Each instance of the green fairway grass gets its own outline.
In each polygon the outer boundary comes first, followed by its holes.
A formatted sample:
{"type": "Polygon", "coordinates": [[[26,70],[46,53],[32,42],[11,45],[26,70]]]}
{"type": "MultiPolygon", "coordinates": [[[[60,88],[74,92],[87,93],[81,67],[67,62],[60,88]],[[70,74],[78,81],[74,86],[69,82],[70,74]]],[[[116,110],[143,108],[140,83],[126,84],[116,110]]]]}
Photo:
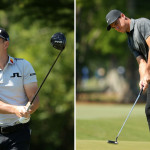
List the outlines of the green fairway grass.
{"type": "Polygon", "coordinates": [[[130,146],[132,150],[138,150],[134,148],[134,144],[135,145],[139,143],[139,148],[143,146],[142,145],[146,147],[145,149],[140,149],[142,150],[146,150],[147,146],[148,146],[150,150],[150,135],[147,122],[146,120],[145,111],[145,105],[141,105],[137,104],[134,108],[121,133],[118,139],[119,145],[120,146],[115,145],[111,146],[113,144],[107,144],[108,139],[109,140],[115,140],[116,137],[127,116],[133,105],[125,105],[127,104],[121,105],[117,105],[91,104],[77,104],[76,109],[76,130],[77,150],[83,149],[81,150],[87,149],[85,150],[91,149],[89,148],[96,150],[97,146],[98,147],[104,146],[104,148],[98,150],[106,150],[111,148],[109,147],[116,147],[116,149],[122,145],[124,148],[125,144],[127,146],[125,149],[128,150],[130,146]],[[92,147],[95,145],[95,148],[92,147]]]}
{"type": "Polygon", "coordinates": [[[91,140],[77,140],[76,143],[77,143],[76,148],[76,150],[149,150],[150,148],[150,142],[139,142],[131,141],[133,142],[127,141],[122,141],[118,143],[120,144],[108,144],[107,141],[91,140]]]}

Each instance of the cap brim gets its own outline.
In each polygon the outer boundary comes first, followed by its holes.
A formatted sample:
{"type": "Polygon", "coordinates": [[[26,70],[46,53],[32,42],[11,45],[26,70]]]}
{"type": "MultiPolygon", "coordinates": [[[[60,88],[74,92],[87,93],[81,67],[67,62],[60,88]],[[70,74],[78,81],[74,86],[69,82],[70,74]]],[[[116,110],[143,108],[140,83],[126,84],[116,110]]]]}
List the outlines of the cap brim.
{"type": "Polygon", "coordinates": [[[108,31],[112,28],[111,27],[109,24],[107,27],[107,31],[108,31]]]}
{"type": "Polygon", "coordinates": [[[0,34],[0,38],[4,39],[4,40],[8,41],[10,39],[7,39],[1,35],[0,34]]]}
{"type": "Polygon", "coordinates": [[[111,21],[107,27],[108,32],[111,28],[111,24],[115,22],[119,17],[117,18],[116,19],[111,21]]]}

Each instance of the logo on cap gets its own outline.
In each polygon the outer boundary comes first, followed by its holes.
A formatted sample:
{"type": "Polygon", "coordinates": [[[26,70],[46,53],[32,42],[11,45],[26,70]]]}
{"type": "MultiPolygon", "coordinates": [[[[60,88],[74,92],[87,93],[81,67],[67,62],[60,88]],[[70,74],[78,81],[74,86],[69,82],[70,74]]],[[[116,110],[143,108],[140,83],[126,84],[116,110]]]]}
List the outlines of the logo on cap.
{"type": "Polygon", "coordinates": [[[109,20],[109,18],[107,21],[108,24],[109,20]]]}

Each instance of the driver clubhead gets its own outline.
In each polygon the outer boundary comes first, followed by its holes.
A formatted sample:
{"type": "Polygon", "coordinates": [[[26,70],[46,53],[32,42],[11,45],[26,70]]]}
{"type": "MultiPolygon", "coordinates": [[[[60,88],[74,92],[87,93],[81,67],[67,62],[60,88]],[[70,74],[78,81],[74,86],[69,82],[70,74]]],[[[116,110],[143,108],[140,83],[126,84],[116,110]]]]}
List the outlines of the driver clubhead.
{"type": "Polygon", "coordinates": [[[56,33],[51,37],[50,42],[54,48],[55,48],[62,51],[62,49],[63,51],[66,45],[66,38],[64,34],[60,32],[59,32],[57,33],[56,33]]]}

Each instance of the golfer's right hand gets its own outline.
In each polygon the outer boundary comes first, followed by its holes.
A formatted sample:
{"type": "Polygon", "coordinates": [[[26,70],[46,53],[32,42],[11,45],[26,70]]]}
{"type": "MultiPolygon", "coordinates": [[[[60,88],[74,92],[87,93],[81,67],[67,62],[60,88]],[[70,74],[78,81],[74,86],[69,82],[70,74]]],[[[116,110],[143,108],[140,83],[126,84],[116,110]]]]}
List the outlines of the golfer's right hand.
{"type": "Polygon", "coordinates": [[[145,92],[148,87],[148,81],[147,83],[146,79],[142,79],[144,80],[141,80],[139,84],[140,90],[143,88],[143,92],[145,92]]]}
{"type": "Polygon", "coordinates": [[[18,115],[19,119],[21,117],[30,118],[30,114],[31,113],[27,112],[27,107],[25,106],[15,106],[15,113],[17,117],[18,115]]]}

